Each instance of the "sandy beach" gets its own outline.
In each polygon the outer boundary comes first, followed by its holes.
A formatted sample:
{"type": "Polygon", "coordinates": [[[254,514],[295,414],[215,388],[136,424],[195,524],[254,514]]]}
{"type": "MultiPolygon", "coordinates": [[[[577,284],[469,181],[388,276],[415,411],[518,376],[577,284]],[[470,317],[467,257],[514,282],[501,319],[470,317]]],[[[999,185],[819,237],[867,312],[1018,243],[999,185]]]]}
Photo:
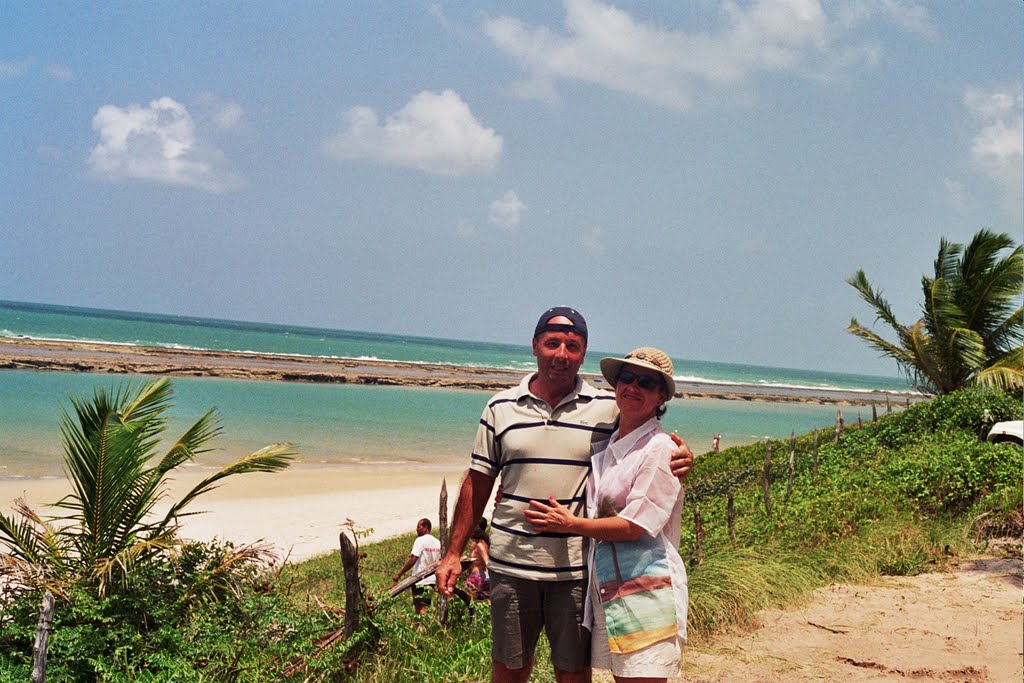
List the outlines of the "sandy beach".
{"type": "MultiPolygon", "coordinates": [[[[465,468],[441,465],[418,465],[414,468],[391,471],[384,475],[367,467],[347,466],[290,468],[279,473],[252,473],[227,479],[223,485],[197,499],[189,510],[202,513],[182,518],[182,537],[195,540],[225,539],[238,543],[264,542],[272,546],[276,553],[295,562],[339,548],[338,534],[350,519],[357,530],[372,531],[367,539],[376,540],[413,532],[418,519],[425,516],[437,523],[442,482],[447,482],[449,510],[453,508],[465,468]]],[[[39,512],[47,514],[45,507],[71,491],[65,479],[0,479],[0,503],[6,514],[15,499],[22,497],[39,512]]],[[[185,471],[170,484],[167,501],[176,500],[209,473],[185,471]]]]}

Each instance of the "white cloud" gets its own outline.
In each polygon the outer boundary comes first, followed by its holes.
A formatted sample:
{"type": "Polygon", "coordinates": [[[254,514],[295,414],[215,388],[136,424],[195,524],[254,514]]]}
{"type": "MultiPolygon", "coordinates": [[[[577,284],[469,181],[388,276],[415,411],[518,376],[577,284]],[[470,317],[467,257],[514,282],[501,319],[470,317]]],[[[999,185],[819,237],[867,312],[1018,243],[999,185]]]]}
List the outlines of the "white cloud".
{"type": "Polygon", "coordinates": [[[522,202],[515,191],[509,190],[504,196],[491,202],[489,206],[488,218],[489,222],[507,230],[512,230],[519,226],[522,214],[528,207],[522,202]]]}
{"type": "Polygon", "coordinates": [[[473,237],[476,233],[476,227],[471,220],[464,218],[460,218],[456,226],[456,234],[461,237],[473,237]]]}
{"type": "Polygon", "coordinates": [[[963,101],[972,117],[981,127],[971,141],[970,156],[974,169],[996,183],[1001,189],[1008,214],[1017,222],[1021,222],[1024,200],[1024,92],[1019,84],[1009,88],[997,89],[967,88],[963,101]]]}
{"type": "Polygon", "coordinates": [[[901,28],[926,37],[936,37],[938,30],[926,7],[912,2],[904,2],[900,0],[846,0],[837,6],[836,13],[839,24],[845,28],[854,28],[869,22],[876,16],[881,16],[901,28]]]}
{"type": "Polygon", "coordinates": [[[584,250],[594,258],[599,258],[607,252],[604,236],[604,232],[600,228],[592,227],[585,232],[581,238],[581,245],[584,250]]]}
{"type": "Polygon", "coordinates": [[[576,80],[627,93],[669,108],[686,111],[702,100],[726,94],[732,97],[744,97],[743,88],[759,74],[782,72],[823,79],[834,71],[879,62],[880,47],[868,42],[855,43],[848,35],[850,25],[859,25],[877,17],[918,32],[931,23],[926,9],[919,5],[890,0],[856,2],[857,11],[830,20],[818,0],[758,0],[744,7],[731,0],[721,2],[721,28],[716,32],[686,32],[666,29],[639,21],[626,12],[595,0],[566,0],[565,33],[544,26],[529,28],[516,18],[505,16],[485,21],[484,31],[498,48],[518,61],[528,76],[512,88],[520,96],[551,101],[557,99],[553,84],[558,80],[576,80]]]}
{"type": "Polygon", "coordinates": [[[48,73],[55,79],[63,81],[70,81],[73,77],[73,73],[71,69],[65,66],[51,62],[46,68],[48,73]]]}
{"type": "Polygon", "coordinates": [[[212,92],[204,92],[195,97],[194,104],[194,117],[208,122],[218,130],[227,131],[237,130],[245,124],[245,112],[241,105],[234,101],[222,98],[212,92]]]}
{"type": "Polygon", "coordinates": [[[30,57],[16,61],[4,61],[0,60],[0,79],[5,78],[13,78],[25,75],[35,62],[35,59],[30,57]]]}
{"type": "Polygon", "coordinates": [[[440,93],[424,91],[413,97],[404,107],[381,124],[373,109],[361,106],[350,109],[344,115],[345,128],[323,142],[322,151],[330,157],[341,160],[365,160],[384,165],[409,168],[440,175],[457,176],[486,173],[493,170],[502,152],[503,140],[494,130],[483,126],[473,115],[468,106],[455,91],[447,90],[440,93]]]}
{"type": "Polygon", "coordinates": [[[242,182],[240,177],[226,170],[223,153],[197,137],[195,122],[184,105],[169,97],[162,97],[145,106],[132,104],[124,108],[109,104],[98,108],[91,125],[101,139],[90,154],[88,163],[99,177],[115,180],[134,179],[163,184],[197,188],[205,191],[219,193],[239,187],[242,182]]]}

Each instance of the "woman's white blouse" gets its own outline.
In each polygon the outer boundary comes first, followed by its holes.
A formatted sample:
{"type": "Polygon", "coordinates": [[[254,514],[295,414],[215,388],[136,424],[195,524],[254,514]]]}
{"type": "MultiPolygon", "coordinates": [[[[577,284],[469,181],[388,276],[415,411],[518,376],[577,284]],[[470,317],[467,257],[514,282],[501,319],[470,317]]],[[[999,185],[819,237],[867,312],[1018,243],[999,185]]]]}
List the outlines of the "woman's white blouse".
{"type": "MultiPolygon", "coordinates": [[[[676,445],[661,427],[656,417],[652,418],[619,440],[619,431],[614,432],[605,448],[593,455],[591,472],[587,486],[587,516],[595,518],[606,514],[609,505],[619,516],[641,526],[650,536],[659,538],[667,547],[678,621],[678,636],[686,640],[686,619],[688,598],[685,566],[678,552],[682,504],[682,486],[670,469],[670,459],[676,445]]],[[[585,624],[589,629],[592,624],[591,601],[586,601],[585,624]]],[[[590,564],[593,568],[593,541],[591,541],[590,564]]],[[[594,588],[593,572],[590,571],[590,591],[594,588]]]]}

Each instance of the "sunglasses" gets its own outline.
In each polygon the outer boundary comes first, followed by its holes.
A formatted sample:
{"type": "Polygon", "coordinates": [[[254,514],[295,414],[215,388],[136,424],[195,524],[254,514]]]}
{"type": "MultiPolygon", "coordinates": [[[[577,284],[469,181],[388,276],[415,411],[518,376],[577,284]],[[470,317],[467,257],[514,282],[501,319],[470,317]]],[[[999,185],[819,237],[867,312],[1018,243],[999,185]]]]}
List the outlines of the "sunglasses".
{"type": "Polygon", "coordinates": [[[661,379],[645,375],[638,375],[628,370],[622,370],[619,374],[616,382],[628,385],[636,382],[641,389],[650,391],[661,388],[662,384],[661,379]]]}

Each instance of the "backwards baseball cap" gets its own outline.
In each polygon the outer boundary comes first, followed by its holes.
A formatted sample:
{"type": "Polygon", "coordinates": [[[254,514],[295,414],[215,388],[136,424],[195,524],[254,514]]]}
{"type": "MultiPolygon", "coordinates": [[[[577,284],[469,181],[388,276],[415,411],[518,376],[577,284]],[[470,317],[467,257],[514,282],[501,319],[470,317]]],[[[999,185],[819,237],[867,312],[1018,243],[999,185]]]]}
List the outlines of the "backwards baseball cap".
{"type": "Polygon", "coordinates": [[[581,313],[570,307],[562,306],[556,306],[549,309],[542,314],[535,327],[534,338],[545,331],[572,332],[582,337],[586,343],[588,339],[587,323],[581,313]],[[571,324],[552,324],[547,321],[557,317],[564,317],[571,321],[571,324]]]}

